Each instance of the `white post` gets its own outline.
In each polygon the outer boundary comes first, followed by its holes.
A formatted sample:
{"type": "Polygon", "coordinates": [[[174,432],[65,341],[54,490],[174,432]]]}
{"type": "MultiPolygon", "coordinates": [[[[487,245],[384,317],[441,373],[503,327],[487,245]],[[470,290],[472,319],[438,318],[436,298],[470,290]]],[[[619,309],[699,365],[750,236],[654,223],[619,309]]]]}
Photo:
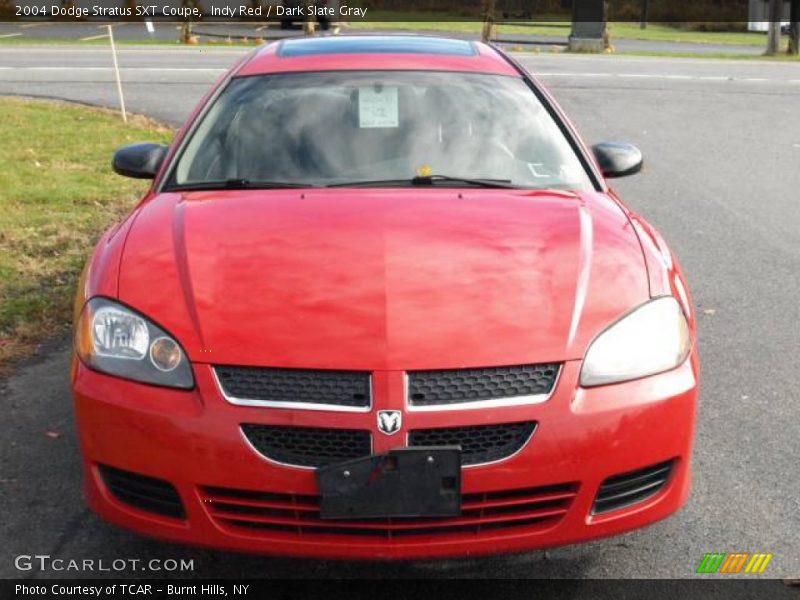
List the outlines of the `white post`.
{"type": "Polygon", "coordinates": [[[127,115],[125,106],[120,74],[117,58],[116,50],[114,41],[112,25],[107,25],[109,38],[111,46],[114,67],[116,80],[117,89],[120,101],[120,104],[123,121],[127,123],[127,115]]]}

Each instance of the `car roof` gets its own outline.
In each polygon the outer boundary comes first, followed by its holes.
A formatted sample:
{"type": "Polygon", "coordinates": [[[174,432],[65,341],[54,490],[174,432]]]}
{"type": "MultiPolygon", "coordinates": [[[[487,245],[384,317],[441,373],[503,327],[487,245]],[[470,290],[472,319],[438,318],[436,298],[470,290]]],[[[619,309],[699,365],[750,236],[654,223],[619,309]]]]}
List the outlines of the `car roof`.
{"type": "Polygon", "coordinates": [[[475,41],[442,37],[415,35],[342,35],[305,38],[291,38],[269,44],[257,51],[237,71],[236,76],[245,76],[271,73],[338,70],[416,70],[473,72],[515,76],[520,75],[514,66],[499,52],[489,45],[475,41]]]}

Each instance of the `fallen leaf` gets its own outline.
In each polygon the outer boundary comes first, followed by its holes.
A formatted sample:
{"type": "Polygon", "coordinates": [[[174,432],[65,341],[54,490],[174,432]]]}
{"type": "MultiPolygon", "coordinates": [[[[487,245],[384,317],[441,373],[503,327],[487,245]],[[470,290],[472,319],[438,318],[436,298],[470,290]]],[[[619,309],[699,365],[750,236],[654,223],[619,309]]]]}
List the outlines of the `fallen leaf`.
{"type": "Polygon", "coordinates": [[[706,309],[702,311],[704,312],[703,313],[707,315],[713,315],[716,313],[716,309],[706,309]]]}

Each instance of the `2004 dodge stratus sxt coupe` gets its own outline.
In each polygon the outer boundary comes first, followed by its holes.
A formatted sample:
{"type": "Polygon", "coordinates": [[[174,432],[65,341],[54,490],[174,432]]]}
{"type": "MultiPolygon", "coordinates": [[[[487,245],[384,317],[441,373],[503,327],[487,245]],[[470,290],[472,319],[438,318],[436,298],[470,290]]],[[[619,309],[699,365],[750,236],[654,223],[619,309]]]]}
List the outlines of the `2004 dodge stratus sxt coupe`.
{"type": "Polygon", "coordinates": [[[676,512],[687,500],[698,387],[695,316],[681,268],[657,232],[615,196],[604,180],[638,172],[643,160],[635,146],[611,142],[587,149],[544,88],[497,48],[469,41],[407,36],[344,36],[287,40],[261,47],[232,68],[198,107],[169,148],[151,144],[127,145],[114,156],[114,169],[124,175],[155,179],[151,189],[129,217],[102,237],[82,278],[76,305],[76,353],[72,376],[89,503],[106,520],[155,537],[218,548],[285,555],[345,558],[412,558],[507,552],[584,541],[645,526],[676,512]]]}

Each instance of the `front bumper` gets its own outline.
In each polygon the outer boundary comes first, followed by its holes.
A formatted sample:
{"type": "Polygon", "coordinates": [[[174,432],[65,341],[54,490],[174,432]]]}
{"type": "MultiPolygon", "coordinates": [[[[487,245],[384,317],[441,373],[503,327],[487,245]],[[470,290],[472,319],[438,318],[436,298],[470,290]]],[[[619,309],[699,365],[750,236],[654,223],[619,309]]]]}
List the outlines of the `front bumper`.
{"type": "Polygon", "coordinates": [[[374,372],[374,405],[369,413],[350,413],[235,406],[223,399],[209,365],[194,364],[197,388],[188,392],[143,385],[96,373],[75,359],[72,373],[77,418],[85,470],[85,491],[91,507],[106,520],[141,533],[176,542],[239,551],[288,556],[360,559],[410,559],[512,552],[586,541],[646,526],[677,511],[688,499],[691,477],[690,466],[698,390],[698,364],[695,352],[683,365],[669,372],[627,383],[588,389],[578,387],[580,361],[566,361],[552,396],[542,404],[466,410],[405,412],[403,429],[509,422],[535,419],[540,426],[524,449],[500,462],[463,469],[462,484],[465,496],[527,488],[562,489],[565,485],[574,492],[557,518],[518,522],[509,527],[476,526],[436,530],[436,525],[403,536],[387,531],[365,535],[346,527],[325,529],[287,526],[267,529],[231,527],[216,516],[208,499],[210,488],[279,493],[291,499],[314,497],[318,492],[313,470],[278,465],[263,458],[242,438],[241,422],[319,427],[372,429],[375,454],[406,443],[403,435],[387,436],[377,432],[375,410],[404,409],[403,372],[374,372]],[[105,465],[164,480],[176,487],[186,513],[184,520],[160,516],[120,501],[105,485],[98,466],[105,465]],[[600,484],[610,477],[674,459],[670,478],[655,494],[635,504],[602,514],[591,514],[600,484]]]}

